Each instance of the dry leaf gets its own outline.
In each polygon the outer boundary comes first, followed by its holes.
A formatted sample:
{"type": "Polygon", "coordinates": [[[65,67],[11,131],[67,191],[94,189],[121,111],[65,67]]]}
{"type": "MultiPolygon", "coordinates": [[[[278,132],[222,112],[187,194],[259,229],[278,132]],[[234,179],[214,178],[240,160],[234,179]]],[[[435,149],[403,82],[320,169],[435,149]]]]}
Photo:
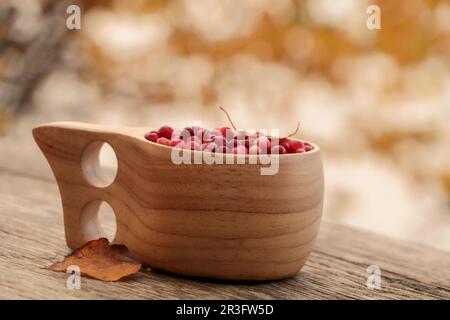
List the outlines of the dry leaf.
{"type": "Polygon", "coordinates": [[[49,268],[50,270],[66,272],[67,267],[71,265],[77,265],[80,269],[81,274],[89,276],[93,278],[105,281],[116,281],[125,276],[133,274],[140,270],[141,264],[132,259],[128,254],[127,248],[122,245],[109,245],[109,241],[105,238],[90,241],[81,247],[77,249],[70,255],[65,258],[64,261],[53,264],[49,268]]]}

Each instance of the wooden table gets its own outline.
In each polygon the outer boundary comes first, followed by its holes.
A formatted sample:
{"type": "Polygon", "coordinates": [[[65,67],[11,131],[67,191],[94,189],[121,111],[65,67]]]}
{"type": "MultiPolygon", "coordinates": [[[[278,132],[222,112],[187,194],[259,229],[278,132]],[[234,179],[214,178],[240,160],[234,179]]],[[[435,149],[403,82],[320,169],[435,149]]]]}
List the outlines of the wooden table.
{"type": "Polygon", "coordinates": [[[32,169],[33,161],[29,158],[2,153],[0,164],[0,299],[7,299],[450,299],[450,254],[418,245],[404,243],[345,226],[323,222],[318,240],[314,250],[305,266],[297,276],[281,281],[254,284],[202,281],[144,270],[122,281],[111,283],[85,278],[81,278],[81,290],[66,289],[67,274],[50,271],[46,269],[51,263],[62,259],[69,251],[65,243],[60,199],[56,184],[48,169],[42,174],[43,155],[36,170],[32,169]],[[381,270],[381,289],[367,289],[367,267],[376,264],[381,270]],[[25,162],[29,165],[28,171],[19,170],[25,162]]]}

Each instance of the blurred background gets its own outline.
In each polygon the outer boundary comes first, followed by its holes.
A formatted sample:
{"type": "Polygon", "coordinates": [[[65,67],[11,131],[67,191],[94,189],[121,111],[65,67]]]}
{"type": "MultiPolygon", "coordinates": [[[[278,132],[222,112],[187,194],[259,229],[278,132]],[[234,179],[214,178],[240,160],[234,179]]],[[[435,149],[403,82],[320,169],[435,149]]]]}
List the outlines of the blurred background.
{"type": "Polygon", "coordinates": [[[228,125],[228,121],[218,106],[226,107],[239,128],[280,128],[281,133],[289,133],[301,122],[299,137],[319,143],[323,152],[326,180],[325,220],[351,225],[392,237],[418,242],[450,251],[450,1],[428,0],[277,0],[194,0],[118,0],[98,1],[0,0],[0,168],[7,167],[34,176],[51,177],[48,166],[32,140],[31,128],[39,123],[64,120],[74,120],[109,124],[156,127],[167,124],[177,127],[191,126],[194,120],[201,120],[209,127],[228,125]],[[78,4],[81,9],[81,30],[66,29],[66,9],[69,4],[78,4]],[[366,9],[372,3],[381,7],[382,30],[368,30],[366,9]]]}

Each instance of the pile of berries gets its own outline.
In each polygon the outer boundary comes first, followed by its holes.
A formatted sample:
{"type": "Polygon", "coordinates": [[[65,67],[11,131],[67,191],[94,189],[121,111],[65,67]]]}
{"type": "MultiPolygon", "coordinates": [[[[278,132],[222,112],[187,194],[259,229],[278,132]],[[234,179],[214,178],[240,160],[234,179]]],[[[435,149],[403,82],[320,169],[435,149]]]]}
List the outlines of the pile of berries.
{"type": "Polygon", "coordinates": [[[300,153],[311,151],[314,147],[308,143],[286,137],[278,139],[278,145],[274,140],[258,131],[251,134],[243,130],[234,130],[228,127],[212,129],[206,129],[199,127],[187,127],[181,130],[174,129],[166,125],[161,127],[156,131],[151,131],[145,134],[145,138],[151,142],[172,147],[194,150],[220,153],[243,154],[277,154],[300,153]]]}

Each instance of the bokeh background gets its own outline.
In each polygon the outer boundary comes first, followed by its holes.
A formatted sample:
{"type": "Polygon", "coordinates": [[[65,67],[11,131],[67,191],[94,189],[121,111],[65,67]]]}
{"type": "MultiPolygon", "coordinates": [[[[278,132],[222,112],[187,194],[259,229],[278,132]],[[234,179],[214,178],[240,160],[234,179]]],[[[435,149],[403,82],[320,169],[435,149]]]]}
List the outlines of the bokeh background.
{"type": "Polygon", "coordinates": [[[31,139],[31,127],[43,122],[75,120],[109,124],[157,127],[164,124],[182,127],[201,119],[209,128],[229,124],[218,107],[225,106],[240,128],[280,128],[282,133],[290,133],[301,122],[299,137],[317,142],[322,147],[326,179],[325,219],[355,226],[393,237],[419,242],[450,251],[450,1],[426,0],[276,0],[179,0],[86,1],[2,0],[0,4],[0,167],[7,166],[34,176],[51,177],[48,166],[31,139]],[[70,3],[81,6],[81,30],[66,30],[66,8],[70,3]],[[382,30],[368,30],[366,9],[372,3],[381,7],[382,30]]]}

